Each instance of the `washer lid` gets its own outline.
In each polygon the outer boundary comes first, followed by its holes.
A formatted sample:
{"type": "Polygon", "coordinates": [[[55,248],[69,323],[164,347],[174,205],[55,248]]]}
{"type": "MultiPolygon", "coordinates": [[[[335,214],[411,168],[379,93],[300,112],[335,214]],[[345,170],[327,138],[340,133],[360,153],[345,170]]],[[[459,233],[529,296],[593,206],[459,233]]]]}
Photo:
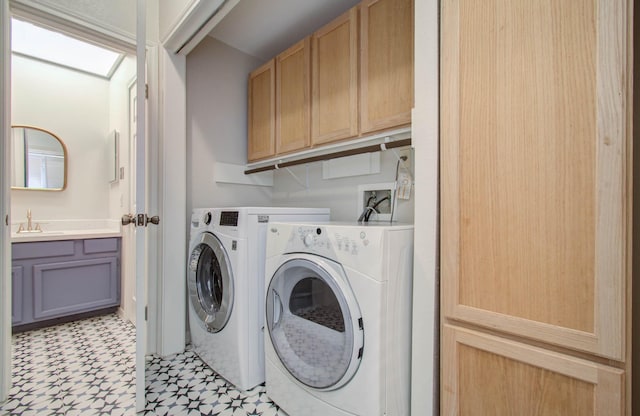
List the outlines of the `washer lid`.
{"type": "Polygon", "coordinates": [[[339,264],[324,258],[302,254],[298,254],[282,264],[277,270],[271,279],[267,293],[266,304],[267,325],[272,344],[281,362],[293,377],[307,386],[321,390],[331,390],[339,388],[350,380],[357,370],[363,354],[364,330],[359,307],[342,269],[339,264]]]}
{"type": "Polygon", "coordinates": [[[233,273],[227,253],[219,239],[211,233],[205,232],[200,234],[194,243],[190,254],[187,273],[187,277],[189,296],[192,307],[207,331],[215,333],[223,329],[227,323],[232,311],[234,295],[233,273]]]}

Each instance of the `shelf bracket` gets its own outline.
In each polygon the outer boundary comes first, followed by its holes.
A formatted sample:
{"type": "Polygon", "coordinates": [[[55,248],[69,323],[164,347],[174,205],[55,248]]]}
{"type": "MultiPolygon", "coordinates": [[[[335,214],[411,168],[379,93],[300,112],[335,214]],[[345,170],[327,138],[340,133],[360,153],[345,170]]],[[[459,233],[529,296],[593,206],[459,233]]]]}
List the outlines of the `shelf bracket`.
{"type": "Polygon", "coordinates": [[[308,179],[309,178],[308,171],[308,165],[305,165],[306,169],[306,182],[304,182],[288,167],[282,167],[284,168],[279,167],[277,163],[273,166],[276,170],[283,169],[290,174],[295,181],[304,188],[307,189],[309,188],[308,179]]]}

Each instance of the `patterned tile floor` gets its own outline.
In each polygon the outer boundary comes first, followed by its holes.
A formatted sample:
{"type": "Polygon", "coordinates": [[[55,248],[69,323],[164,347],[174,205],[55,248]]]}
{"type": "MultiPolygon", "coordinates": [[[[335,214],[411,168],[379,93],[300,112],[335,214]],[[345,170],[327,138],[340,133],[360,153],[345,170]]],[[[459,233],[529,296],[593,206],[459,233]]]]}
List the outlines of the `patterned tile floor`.
{"type": "MultiPolygon", "coordinates": [[[[12,345],[13,385],[8,400],[0,406],[0,415],[39,415],[83,415],[134,415],[135,397],[135,327],[112,314],[13,335],[12,345]]],[[[146,391],[147,405],[143,415],[158,415],[287,416],[266,396],[263,385],[246,392],[240,392],[228,384],[204,364],[189,347],[185,352],[169,357],[148,357],[146,367],[146,391]]]]}
{"type": "Polygon", "coordinates": [[[135,402],[135,327],[112,314],[16,334],[12,338],[12,387],[9,398],[0,408],[0,414],[45,416],[52,415],[116,415],[133,414],[135,402]]]}
{"type": "Polygon", "coordinates": [[[258,386],[246,392],[242,392],[236,389],[215,373],[197,357],[188,347],[186,351],[167,358],[153,357],[146,364],[146,389],[147,409],[144,415],[184,415],[193,416],[204,415],[211,416],[215,415],[228,416],[287,416],[266,395],[264,386],[258,386]]]}

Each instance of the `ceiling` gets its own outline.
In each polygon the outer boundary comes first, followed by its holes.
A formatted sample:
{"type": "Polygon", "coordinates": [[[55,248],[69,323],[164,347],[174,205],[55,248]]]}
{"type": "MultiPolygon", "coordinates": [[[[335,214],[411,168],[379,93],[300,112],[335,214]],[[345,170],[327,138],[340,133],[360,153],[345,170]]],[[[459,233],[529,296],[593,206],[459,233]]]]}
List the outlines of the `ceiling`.
{"type": "Polygon", "coordinates": [[[299,40],[310,34],[360,2],[359,0],[241,0],[209,34],[211,36],[247,54],[260,58],[265,61],[273,57],[299,40]]]}

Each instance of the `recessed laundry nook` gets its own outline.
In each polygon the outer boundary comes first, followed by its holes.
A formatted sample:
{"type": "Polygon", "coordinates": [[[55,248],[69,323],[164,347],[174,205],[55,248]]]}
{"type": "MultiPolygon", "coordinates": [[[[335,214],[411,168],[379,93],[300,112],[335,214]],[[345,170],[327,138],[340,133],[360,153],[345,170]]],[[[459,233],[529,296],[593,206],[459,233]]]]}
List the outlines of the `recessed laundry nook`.
{"type": "Polygon", "coordinates": [[[419,0],[115,0],[109,1],[11,0],[0,2],[0,195],[0,266],[0,414],[89,415],[377,416],[559,414],[632,416],[639,407],[638,351],[640,328],[634,247],[639,235],[634,219],[639,169],[635,169],[640,75],[638,15],[631,1],[577,0],[570,2],[419,0]]]}

